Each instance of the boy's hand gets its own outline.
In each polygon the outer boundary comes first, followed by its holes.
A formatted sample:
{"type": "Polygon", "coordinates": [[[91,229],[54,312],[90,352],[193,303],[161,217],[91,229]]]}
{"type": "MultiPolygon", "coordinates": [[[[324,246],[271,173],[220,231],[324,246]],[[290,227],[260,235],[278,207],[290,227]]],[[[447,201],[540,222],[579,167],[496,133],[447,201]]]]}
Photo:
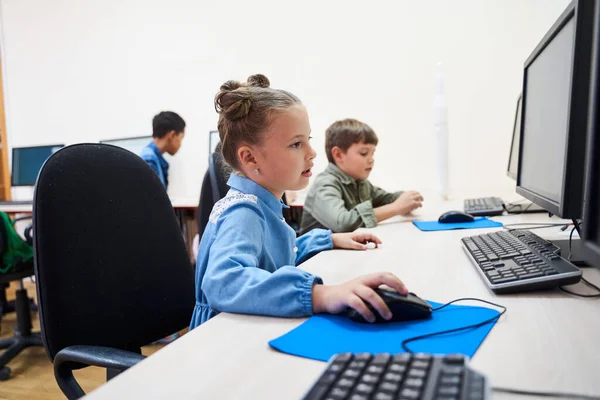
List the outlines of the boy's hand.
{"type": "Polygon", "coordinates": [[[378,287],[383,284],[389,286],[398,292],[405,295],[409,292],[400,279],[391,273],[374,273],[365,275],[340,285],[335,285],[331,286],[318,284],[313,286],[312,299],[314,313],[327,313],[336,314],[344,311],[347,307],[351,307],[361,314],[368,322],[375,322],[375,317],[373,313],[364,302],[370,303],[373,307],[384,319],[389,320],[392,316],[391,312],[379,295],[377,295],[373,289],[378,287]]]}
{"type": "Polygon", "coordinates": [[[344,249],[365,250],[368,248],[367,243],[370,242],[374,243],[376,248],[382,242],[378,237],[370,233],[364,232],[352,232],[348,233],[332,233],[333,248],[344,249]]]}
{"type": "Polygon", "coordinates": [[[422,207],[423,198],[419,192],[413,191],[406,191],[401,194],[395,201],[394,203],[397,207],[397,213],[400,215],[408,215],[414,210],[418,208],[422,207]]]}

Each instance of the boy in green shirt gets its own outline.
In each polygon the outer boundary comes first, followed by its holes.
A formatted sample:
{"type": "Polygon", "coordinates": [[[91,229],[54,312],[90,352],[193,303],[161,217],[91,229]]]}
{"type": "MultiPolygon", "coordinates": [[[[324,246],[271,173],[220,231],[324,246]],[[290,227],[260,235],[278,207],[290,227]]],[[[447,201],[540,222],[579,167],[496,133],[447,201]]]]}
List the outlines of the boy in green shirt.
{"type": "Polygon", "coordinates": [[[397,215],[405,215],[422,206],[423,197],[415,191],[389,193],[371,184],[367,179],[373,167],[375,151],[378,139],[374,131],[366,124],[354,119],[345,119],[334,123],[327,129],[325,146],[329,164],[325,171],[319,174],[308,191],[303,211],[301,226],[301,234],[315,228],[325,228],[335,232],[349,232],[361,227],[374,227],[379,222],[397,215]]]}

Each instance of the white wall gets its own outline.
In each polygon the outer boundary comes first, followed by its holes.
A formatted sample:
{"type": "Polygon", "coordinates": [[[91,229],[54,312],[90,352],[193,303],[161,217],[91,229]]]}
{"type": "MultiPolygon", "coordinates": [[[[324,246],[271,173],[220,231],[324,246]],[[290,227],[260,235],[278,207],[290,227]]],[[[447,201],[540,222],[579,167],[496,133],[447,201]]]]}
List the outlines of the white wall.
{"type": "Polygon", "coordinates": [[[150,134],[152,116],[163,109],[176,111],[189,123],[181,152],[171,160],[170,195],[197,197],[207,162],[208,131],[217,127],[212,98],[222,82],[260,72],[268,76],[274,86],[292,91],[301,98],[309,110],[315,147],[319,151],[315,171],[325,168],[324,129],[337,118],[354,117],[369,123],[381,137],[372,182],[390,190],[397,188],[433,189],[435,185],[433,126],[434,66],[440,60],[445,68],[450,138],[450,192],[493,194],[510,190],[514,183],[505,176],[516,98],[521,89],[522,63],[567,4],[567,0],[525,0],[351,1],[343,0],[288,2],[273,0],[234,1],[162,0],[0,0],[8,139],[10,147],[59,142],[71,143],[150,134]]]}

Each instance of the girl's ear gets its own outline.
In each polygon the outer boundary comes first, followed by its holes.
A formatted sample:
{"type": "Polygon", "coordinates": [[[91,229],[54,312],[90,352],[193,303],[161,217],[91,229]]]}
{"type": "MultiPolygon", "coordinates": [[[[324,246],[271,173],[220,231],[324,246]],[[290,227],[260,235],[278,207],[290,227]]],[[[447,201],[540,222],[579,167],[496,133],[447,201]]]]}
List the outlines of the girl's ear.
{"type": "Polygon", "coordinates": [[[252,171],[257,168],[258,168],[258,164],[256,159],[253,154],[253,150],[248,146],[241,146],[237,151],[237,155],[240,166],[245,173],[248,171],[252,171]]]}

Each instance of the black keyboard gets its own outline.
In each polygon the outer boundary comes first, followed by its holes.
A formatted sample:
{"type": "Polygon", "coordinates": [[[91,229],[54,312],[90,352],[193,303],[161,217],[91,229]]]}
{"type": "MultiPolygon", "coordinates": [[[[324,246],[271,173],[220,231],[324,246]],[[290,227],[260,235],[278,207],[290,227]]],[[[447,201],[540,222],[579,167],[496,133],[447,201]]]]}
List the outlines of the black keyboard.
{"type": "Polygon", "coordinates": [[[487,197],[483,198],[468,199],[464,200],[464,212],[470,214],[474,216],[495,216],[502,215],[504,210],[503,206],[503,202],[500,198],[496,197],[487,197]]]}
{"type": "Polygon", "coordinates": [[[342,353],[332,357],[325,370],[303,398],[305,400],[339,400],[343,399],[354,400],[442,400],[446,399],[479,400],[491,398],[489,385],[486,377],[468,367],[467,358],[462,355],[452,355],[444,356],[425,354],[410,354],[406,353],[391,355],[387,353],[378,354],[360,353],[356,354],[342,353]]]}
{"type": "Polygon", "coordinates": [[[559,247],[527,230],[509,230],[462,238],[461,240],[465,250],[477,267],[477,269],[490,289],[496,293],[520,292],[529,290],[546,289],[578,282],[582,274],[580,269],[561,257],[559,247]]]}

